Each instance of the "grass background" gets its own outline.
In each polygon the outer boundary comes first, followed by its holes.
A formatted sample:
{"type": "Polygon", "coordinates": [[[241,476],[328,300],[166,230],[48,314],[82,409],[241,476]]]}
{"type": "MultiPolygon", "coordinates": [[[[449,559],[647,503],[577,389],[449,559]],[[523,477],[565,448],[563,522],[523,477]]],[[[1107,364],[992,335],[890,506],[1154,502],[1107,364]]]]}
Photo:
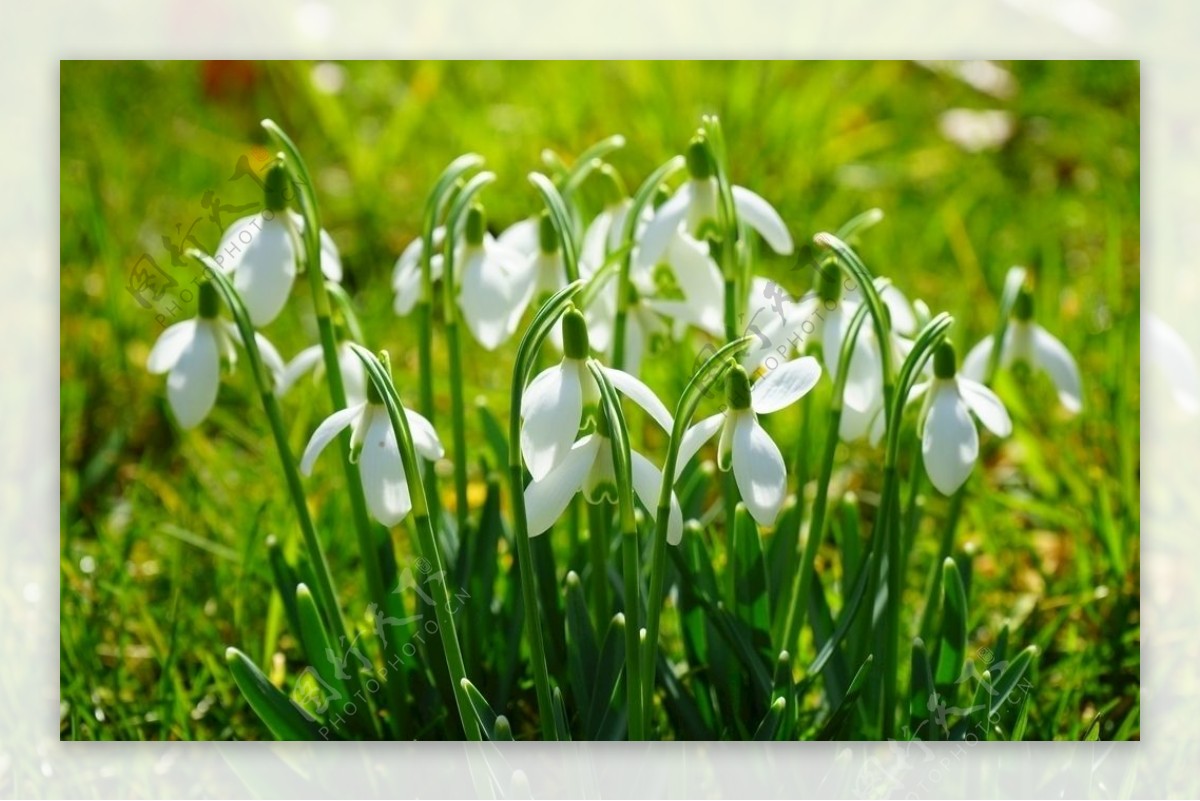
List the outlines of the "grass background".
{"type": "MultiPolygon", "coordinates": [[[[313,171],[325,225],[337,242],[371,345],[391,350],[401,392],[415,401],[415,330],[391,313],[390,270],[397,254],[417,233],[425,194],[446,162],[466,150],[481,153],[500,178],[484,195],[494,230],[534,212],[539,201],[525,179],[546,146],[567,157],[612,132],[625,134],[629,145],[612,159],[632,189],[656,165],[681,149],[705,111],[721,114],[735,178],[774,202],[800,244],[875,205],[887,219],[864,236],[860,251],[870,268],[958,321],[951,337],[964,348],[993,328],[998,289],[1010,264],[1027,264],[1035,276],[1039,319],[1077,356],[1084,377],[1085,411],[1066,418],[1043,381],[999,383],[1016,425],[1012,439],[986,446],[984,469],[977,469],[957,542],[974,548],[972,647],[984,647],[1003,619],[1014,621],[1017,643],[1041,646],[1028,737],[1080,739],[1099,716],[1094,733],[1106,739],[1138,736],[1139,610],[1139,77],[1136,63],[1011,63],[1017,91],[1002,101],[947,75],[912,63],[350,63],[339,92],[319,88],[330,69],[307,63],[63,63],[61,75],[61,735],[70,739],[218,739],[268,736],[240,697],[224,664],[223,647],[233,643],[279,667],[296,652],[289,638],[263,643],[271,585],[262,541],[295,525],[249,376],[243,371],[223,383],[216,411],[197,431],[179,432],[166,409],[164,381],[144,371],[145,358],[165,323],[195,314],[181,293],[196,271],[173,263],[166,243],[190,234],[210,250],[221,234],[205,194],[233,207],[261,199],[251,179],[230,180],[241,157],[257,168],[268,158],[258,120],[273,117],[296,139],[313,171]],[[1008,144],[986,153],[968,153],[939,134],[938,116],[954,107],[1008,110],[1017,124],[1008,144]],[[152,309],[143,308],[127,290],[130,271],[145,253],[181,284],[152,309]]],[[[308,485],[345,608],[360,609],[364,591],[351,532],[341,522],[336,466],[331,459],[308,485]]],[[[493,357],[469,343],[466,362],[468,387],[502,413],[514,343],[493,357]]],[[[878,452],[854,446],[838,452],[838,487],[856,488],[868,500],[878,481],[878,452]]],[[[327,411],[323,394],[306,385],[283,401],[297,449],[327,411]]],[[[265,331],[288,358],[311,342],[294,310],[265,331]]],[[[946,500],[932,497],[910,587],[917,593],[946,500]]],[[[798,296],[810,281],[790,260],[766,260],[761,268],[798,296]]],[[[677,396],[678,368],[650,367],[647,379],[669,400],[677,396]]],[[[770,422],[785,441],[794,418],[770,422]]],[[[449,389],[439,373],[437,395],[445,408],[449,389]]]]}

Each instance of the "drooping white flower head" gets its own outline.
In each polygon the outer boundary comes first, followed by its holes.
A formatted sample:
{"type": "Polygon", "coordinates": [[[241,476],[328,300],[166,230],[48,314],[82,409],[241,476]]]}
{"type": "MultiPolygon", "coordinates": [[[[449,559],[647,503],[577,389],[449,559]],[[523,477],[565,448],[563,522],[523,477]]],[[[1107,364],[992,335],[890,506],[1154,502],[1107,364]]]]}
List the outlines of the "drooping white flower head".
{"type": "MultiPolygon", "coordinates": [[[[226,229],[215,254],[215,260],[232,278],[255,327],[265,326],[276,318],[285,305],[297,275],[297,252],[291,228],[295,229],[297,236],[302,235],[305,223],[302,216],[287,209],[284,198],[287,178],[284,168],[276,166],[269,170],[264,182],[266,197],[264,211],[237,220],[226,229]]],[[[326,231],[322,230],[320,234],[322,272],[328,279],[341,282],[342,266],[336,245],[326,231]]]]}
{"type": "Polygon", "coordinates": [[[475,205],[468,211],[463,242],[459,247],[456,261],[458,302],[468,328],[478,343],[488,350],[494,350],[510,338],[515,331],[527,304],[530,290],[526,269],[520,254],[488,235],[482,207],[475,205]]]}
{"type": "MultiPolygon", "coordinates": [[[[362,361],[355,355],[348,342],[344,341],[338,344],[337,351],[339,366],[348,406],[355,406],[365,401],[367,380],[362,361]]],[[[289,362],[284,370],[278,391],[280,395],[286,394],[304,375],[311,373],[315,380],[324,374],[323,348],[318,344],[302,350],[289,362]]]]}
{"type": "MultiPolygon", "coordinates": [[[[317,455],[347,427],[351,427],[351,460],[359,465],[363,491],[370,515],[386,527],[396,526],[405,518],[412,506],[406,475],[395,434],[387,410],[375,390],[374,384],[369,383],[367,390],[368,400],[333,413],[320,424],[310,439],[301,458],[300,469],[305,476],[310,475],[317,455]]],[[[419,413],[404,409],[416,452],[425,459],[436,460],[443,456],[444,450],[431,423],[419,413]]]]}
{"type": "MultiPolygon", "coordinates": [[[[198,317],[170,326],[162,333],[149,354],[146,368],[153,374],[168,373],[168,401],[180,425],[185,428],[195,427],[208,416],[217,398],[222,362],[231,370],[236,363],[235,343],[242,344],[240,332],[233,323],[218,317],[218,296],[210,283],[204,281],[198,289],[198,317]]],[[[283,361],[274,347],[265,337],[256,332],[256,343],[264,364],[276,383],[280,381],[284,368],[283,361]]]]}
{"type": "MultiPolygon", "coordinates": [[[[417,237],[402,252],[394,267],[392,277],[392,287],[395,294],[393,309],[398,316],[407,316],[420,298],[422,286],[421,273],[421,265],[423,250],[423,238],[417,237]]],[[[441,251],[444,241],[445,229],[442,225],[433,230],[433,247],[435,251],[430,260],[431,281],[436,284],[441,278],[443,266],[443,257],[441,251]]]]}
{"type": "MultiPolygon", "coordinates": [[[[596,403],[599,398],[599,389],[586,363],[589,353],[586,322],[579,310],[571,309],[562,317],[564,356],[559,364],[546,369],[532,380],[522,396],[521,415],[523,422],[520,439],[522,456],[535,481],[541,481],[564,460],[571,449],[583,419],[584,406],[596,403]]],[[[673,420],[670,413],[649,387],[628,373],[610,368],[602,368],[614,388],[638,404],[667,431],[671,431],[673,420]]]]}
{"type": "Polygon", "coordinates": [[[934,379],[913,388],[910,399],[925,395],[925,401],[919,425],[925,469],[930,481],[939,492],[949,496],[958,490],[968,478],[978,457],[979,439],[972,413],[986,427],[998,436],[1008,436],[1012,429],[1011,420],[1002,402],[992,391],[982,384],[955,372],[955,357],[953,347],[944,342],[934,354],[934,379]]]}
{"type": "MultiPolygon", "coordinates": [[[[576,493],[582,490],[586,499],[592,503],[618,500],[611,440],[604,432],[603,414],[599,414],[597,432],[586,435],[573,444],[565,456],[552,472],[531,482],[524,492],[530,537],[540,535],[550,528],[561,516],[576,493]]],[[[644,456],[630,450],[633,491],[653,520],[657,518],[657,504],[663,478],[661,471],[644,456]]],[[[683,528],[682,511],[673,492],[670,500],[667,540],[669,544],[676,545],[681,541],[683,528]]]]}
{"type": "Polygon", "coordinates": [[[786,467],[778,447],[758,421],[758,415],[778,411],[796,402],[815,386],[821,376],[821,366],[813,357],[802,357],[784,363],[751,385],[744,369],[739,365],[730,369],[727,385],[727,409],[697,423],[686,432],[679,449],[676,477],[700,447],[719,431],[718,468],[727,471],[732,467],[737,485],[749,512],[760,525],[770,526],[774,524],[786,497],[786,467]]]}
{"type": "MultiPolygon", "coordinates": [[[[1015,304],[1013,315],[1006,330],[1000,356],[999,366],[1006,369],[1016,363],[1024,363],[1033,370],[1047,375],[1055,386],[1060,403],[1071,413],[1078,413],[1082,407],[1082,390],[1079,369],[1073,357],[1060,341],[1032,320],[1032,295],[1022,288],[1015,304]]],[[[989,335],[972,348],[963,362],[962,373],[977,381],[983,381],[994,346],[994,337],[989,335]]]]}
{"type": "MultiPolygon", "coordinates": [[[[723,323],[724,282],[719,269],[710,257],[707,244],[702,241],[718,220],[718,187],[707,146],[695,138],[687,150],[689,179],[671,198],[658,209],[639,239],[636,255],[637,262],[650,271],[662,261],[669,265],[684,296],[685,308],[673,310],[672,315],[711,333],[720,334],[723,323]]],[[[736,215],[749,227],[758,232],[775,252],[785,256],[793,252],[793,241],[780,215],[765,199],[744,187],[734,186],[732,192],[736,215]]]]}

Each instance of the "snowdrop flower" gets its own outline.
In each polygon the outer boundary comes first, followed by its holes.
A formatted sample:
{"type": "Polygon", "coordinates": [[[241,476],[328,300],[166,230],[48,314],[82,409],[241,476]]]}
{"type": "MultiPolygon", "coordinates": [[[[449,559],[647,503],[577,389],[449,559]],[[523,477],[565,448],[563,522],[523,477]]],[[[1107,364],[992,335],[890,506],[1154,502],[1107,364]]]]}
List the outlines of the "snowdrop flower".
{"type": "MultiPolygon", "coordinates": [[[[230,370],[237,363],[234,343],[242,344],[240,332],[232,322],[218,318],[219,301],[216,290],[210,283],[200,283],[198,294],[198,317],[170,326],[162,333],[149,354],[146,368],[153,374],[168,374],[168,401],[180,425],[184,428],[192,428],[204,420],[212,409],[217,396],[222,363],[230,370]]],[[[276,350],[266,338],[256,332],[255,339],[264,364],[277,383],[283,371],[283,362],[276,350]]]]}
{"type": "MultiPolygon", "coordinates": [[[[387,410],[373,383],[368,383],[366,401],[334,413],[324,420],[312,435],[301,458],[300,468],[305,477],[310,475],[316,459],[323,449],[347,427],[351,427],[351,461],[359,464],[363,490],[370,515],[385,526],[391,527],[401,522],[411,509],[411,497],[398,445],[387,410]]],[[[444,450],[431,423],[419,413],[404,409],[416,452],[426,459],[435,460],[444,456],[444,450]]]]}
{"type": "MultiPolygon", "coordinates": [[[[423,239],[419,236],[408,245],[397,260],[392,274],[392,287],[395,294],[393,309],[398,316],[407,316],[420,298],[422,285],[421,270],[423,247],[423,239]]],[[[445,231],[444,225],[433,230],[433,246],[436,252],[430,258],[431,281],[435,283],[441,279],[443,264],[443,257],[440,251],[444,243],[445,231]]]]}
{"type": "Polygon", "coordinates": [[[481,206],[473,205],[467,215],[464,240],[456,257],[458,276],[458,302],[468,327],[475,339],[487,350],[493,350],[513,335],[528,302],[526,271],[519,253],[503,245],[486,233],[486,220],[481,206]]]}
{"type": "Polygon", "coordinates": [[[931,482],[939,492],[949,496],[959,489],[970,475],[978,456],[979,441],[975,423],[971,418],[972,412],[985,427],[998,436],[1008,436],[1013,428],[1005,407],[996,395],[984,385],[964,376],[955,374],[955,354],[952,345],[944,342],[934,354],[934,378],[929,382],[915,386],[909,400],[925,394],[925,402],[919,425],[925,469],[931,482]]]}
{"type": "MultiPolygon", "coordinates": [[[[706,144],[697,138],[690,143],[686,155],[690,179],[659,209],[645,231],[639,244],[640,258],[646,263],[655,264],[682,230],[693,237],[702,237],[707,225],[715,223],[718,218],[718,189],[714,167],[706,144]]],[[[737,216],[750,227],[759,232],[773,250],[782,255],[789,255],[793,249],[793,241],[780,215],[765,199],[744,187],[734,186],[731,191],[737,216]]]]}
{"type": "MultiPolygon", "coordinates": [[[[224,232],[215,255],[216,260],[225,271],[232,274],[234,285],[242,299],[252,322],[256,327],[267,325],[277,317],[287,301],[297,273],[297,256],[291,228],[303,233],[304,218],[286,208],[285,197],[287,177],[283,167],[275,166],[268,171],[265,181],[265,202],[263,211],[237,220],[224,232]]],[[[326,231],[320,231],[322,273],[330,280],[341,281],[342,268],[337,248],[326,231]]]]}
{"type": "MultiPolygon", "coordinates": [[[[1060,341],[1032,320],[1033,305],[1032,296],[1027,290],[1022,289],[1014,305],[1013,317],[1005,333],[999,365],[1005,369],[1016,363],[1023,363],[1036,371],[1045,373],[1055,385],[1060,403],[1071,413],[1078,413],[1082,407],[1082,394],[1080,374],[1075,360],[1060,341]]],[[[971,349],[964,361],[962,372],[977,382],[983,380],[992,353],[994,336],[987,336],[971,349]]]]}
{"type": "MultiPolygon", "coordinates": [[[[616,502],[618,497],[611,443],[603,414],[598,414],[596,432],[585,436],[575,443],[554,470],[540,479],[535,478],[524,491],[530,536],[537,536],[548,530],[563,513],[574,495],[581,490],[589,503],[616,502]]],[[[653,520],[657,514],[657,504],[663,478],[661,471],[642,455],[630,450],[633,491],[653,520]]],[[[681,541],[683,528],[682,513],[676,496],[672,492],[669,513],[667,542],[675,546],[681,541]]]]}
{"type": "MultiPolygon", "coordinates": [[[[367,377],[362,362],[345,341],[340,341],[337,347],[338,360],[348,405],[353,406],[365,402],[367,377]]],[[[284,369],[278,392],[282,395],[289,391],[304,375],[311,373],[315,380],[324,374],[324,356],[322,347],[318,344],[303,350],[290,361],[284,369]]]]}
{"type": "MultiPolygon", "coordinates": [[[[524,421],[520,438],[522,455],[534,480],[541,481],[568,457],[583,419],[584,406],[597,404],[599,397],[599,389],[586,363],[590,350],[585,317],[576,309],[571,309],[563,317],[564,358],[559,364],[545,370],[532,380],[522,396],[521,415],[524,421]]],[[[673,424],[672,416],[655,394],[643,383],[628,373],[610,368],[603,368],[612,385],[644,409],[669,433],[673,424]]]]}
{"type": "MultiPolygon", "coordinates": [[[[512,322],[515,327],[532,301],[539,302],[567,285],[566,270],[558,235],[548,211],[536,217],[518,222],[501,234],[498,241],[510,251],[522,255],[513,272],[518,286],[516,294],[518,298],[512,310],[512,322]],[[530,243],[530,233],[534,239],[530,243]]],[[[562,349],[561,337],[557,329],[551,335],[551,341],[558,351],[562,349]]]]}
{"type": "MultiPolygon", "coordinates": [[[[700,240],[713,229],[719,216],[718,188],[713,164],[706,144],[697,137],[689,146],[686,156],[690,179],[671,198],[659,208],[639,239],[636,258],[643,267],[651,268],[663,261],[670,266],[686,300],[686,309],[676,309],[674,316],[687,320],[703,330],[719,334],[722,330],[724,283],[720,270],[710,257],[707,245],[700,240]]],[[[793,252],[793,241],[780,215],[765,199],[743,187],[733,186],[732,193],[736,213],[743,222],[761,234],[771,248],[782,256],[793,252]]]]}
{"type": "MultiPolygon", "coordinates": [[[[857,283],[835,268],[820,269],[818,289],[805,295],[791,313],[790,333],[779,335],[781,342],[820,343],[823,363],[832,380],[837,380],[843,342],[851,321],[864,301],[857,283]]],[[[845,387],[843,410],[838,435],[847,443],[859,439],[883,423],[883,392],[882,353],[872,320],[866,319],[853,346],[845,387]]],[[[891,340],[891,361],[894,370],[911,351],[912,341],[906,337],[917,330],[917,318],[912,305],[900,290],[882,279],[877,279],[876,286],[888,317],[891,340]]]]}
{"type": "Polygon", "coordinates": [[[774,524],[786,496],[786,467],[778,447],[758,422],[758,415],[778,411],[796,402],[816,385],[821,375],[820,365],[813,357],[802,357],[783,364],[751,385],[745,370],[739,364],[731,368],[727,380],[727,409],[697,423],[686,432],[679,448],[676,480],[684,467],[701,446],[720,430],[718,449],[718,468],[727,471],[732,467],[737,485],[751,515],[760,525],[770,526],[774,524]]]}

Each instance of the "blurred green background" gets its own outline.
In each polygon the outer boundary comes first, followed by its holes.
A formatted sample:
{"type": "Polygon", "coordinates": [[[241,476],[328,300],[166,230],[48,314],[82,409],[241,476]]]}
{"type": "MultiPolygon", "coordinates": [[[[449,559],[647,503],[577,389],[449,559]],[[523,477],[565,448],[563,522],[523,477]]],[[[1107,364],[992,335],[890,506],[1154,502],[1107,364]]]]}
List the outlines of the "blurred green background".
{"type": "MultiPolygon", "coordinates": [[[[110,63],[61,63],[61,733],[70,739],[251,738],[268,736],[236,691],[222,657],[226,644],[291,658],[294,642],[262,643],[271,586],[262,542],[294,522],[251,382],[244,370],[223,383],[217,409],[197,431],[179,432],[166,409],[164,381],[143,368],[162,326],[196,313],[184,292],[198,270],[170,253],[173,246],[214,248],[224,227],[262,202],[252,172],[270,159],[258,121],[270,116],[292,134],[313,172],[325,226],[337,242],[371,345],[391,350],[401,392],[415,401],[415,330],[391,311],[390,271],[399,251],[416,236],[426,193],[447,161],[468,150],[481,153],[500,180],[483,195],[494,231],[536,211],[540,202],[525,178],[549,147],[567,159],[602,137],[621,132],[629,144],[611,159],[631,187],[685,144],[706,111],[721,115],[734,178],[777,205],[801,248],[797,257],[767,259],[758,272],[777,277],[796,297],[808,288],[808,274],[788,267],[808,259],[810,237],[876,205],[886,220],[864,236],[860,251],[870,269],[958,320],[952,336],[962,349],[992,329],[1002,276],[1013,263],[1032,268],[1040,321],[1077,356],[1085,381],[1085,413],[1067,419],[1046,386],[999,383],[1017,425],[1011,440],[991,448],[971,487],[1004,486],[969,501],[957,541],[977,549],[972,602],[982,629],[1011,618],[1042,650],[1030,720],[1030,738],[1081,738],[1098,715],[1102,737],[1138,737],[1139,73],[1132,62],[1034,62],[988,67],[902,62],[862,63],[110,63]],[[156,268],[179,283],[146,308],[129,290],[131,273],[156,268]],[[981,116],[942,116],[953,109],[1004,113],[981,116]]],[[[354,610],[363,594],[352,535],[339,524],[336,473],[308,485],[345,605],[354,610]]],[[[467,344],[468,397],[482,393],[502,413],[515,341],[493,357],[467,344]]],[[[327,411],[323,395],[306,385],[283,401],[297,449],[327,411]]],[[[839,453],[839,473],[849,486],[878,484],[878,453],[855,445],[839,453]]],[[[265,331],[287,359],[311,342],[293,310],[265,331]]],[[[680,370],[650,367],[647,380],[673,402],[680,370]]],[[[439,404],[448,402],[445,375],[437,375],[439,404]]],[[[941,497],[929,501],[931,519],[945,509],[941,497]]]]}

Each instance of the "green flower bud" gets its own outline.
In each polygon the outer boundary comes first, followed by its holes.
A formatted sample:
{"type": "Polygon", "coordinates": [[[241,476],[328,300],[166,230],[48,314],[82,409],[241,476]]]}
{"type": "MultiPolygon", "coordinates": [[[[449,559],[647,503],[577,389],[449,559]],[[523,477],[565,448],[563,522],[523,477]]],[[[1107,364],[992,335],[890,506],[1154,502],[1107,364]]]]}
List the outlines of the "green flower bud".
{"type": "Polygon", "coordinates": [[[198,294],[198,313],[200,318],[205,319],[213,319],[217,317],[219,306],[219,300],[217,290],[209,281],[205,281],[199,285],[198,294]]]}
{"type": "Polygon", "coordinates": [[[934,353],[934,373],[936,378],[943,379],[951,379],[955,376],[956,370],[956,356],[954,346],[948,342],[942,342],[934,353]]]}
{"type": "Polygon", "coordinates": [[[576,308],[572,306],[563,316],[563,342],[564,354],[567,358],[579,360],[586,359],[590,351],[590,346],[586,321],[583,314],[576,308]]]}
{"type": "Polygon", "coordinates": [[[264,205],[267,211],[278,212],[286,209],[286,197],[288,188],[289,178],[286,169],[278,163],[269,168],[264,180],[264,205]]]}
{"type": "Polygon", "coordinates": [[[482,244],[486,231],[486,216],[483,207],[478,204],[473,204],[468,211],[465,226],[465,233],[466,243],[471,246],[477,246],[482,244]]]}
{"type": "Polygon", "coordinates": [[[538,228],[539,236],[539,246],[542,253],[548,254],[552,254],[558,250],[559,246],[559,237],[554,225],[552,217],[548,211],[543,211],[539,217],[539,224],[538,228]]]}
{"type": "Polygon", "coordinates": [[[751,407],[751,391],[749,377],[742,366],[735,364],[729,371],[727,377],[726,396],[727,404],[732,411],[743,411],[751,407]]]}
{"type": "Polygon", "coordinates": [[[1028,321],[1032,319],[1033,315],[1033,297],[1031,292],[1022,286],[1015,301],[1013,309],[1013,315],[1017,320],[1028,321]]]}
{"type": "Polygon", "coordinates": [[[703,136],[697,134],[690,142],[685,154],[687,168],[690,176],[694,179],[703,180],[710,178],[714,174],[712,159],[707,142],[703,136]]]}
{"type": "Polygon", "coordinates": [[[819,277],[818,295],[821,300],[826,303],[836,303],[841,300],[843,283],[841,270],[834,265],[830,264],[822,267],[818,267],[819,277]]]}

